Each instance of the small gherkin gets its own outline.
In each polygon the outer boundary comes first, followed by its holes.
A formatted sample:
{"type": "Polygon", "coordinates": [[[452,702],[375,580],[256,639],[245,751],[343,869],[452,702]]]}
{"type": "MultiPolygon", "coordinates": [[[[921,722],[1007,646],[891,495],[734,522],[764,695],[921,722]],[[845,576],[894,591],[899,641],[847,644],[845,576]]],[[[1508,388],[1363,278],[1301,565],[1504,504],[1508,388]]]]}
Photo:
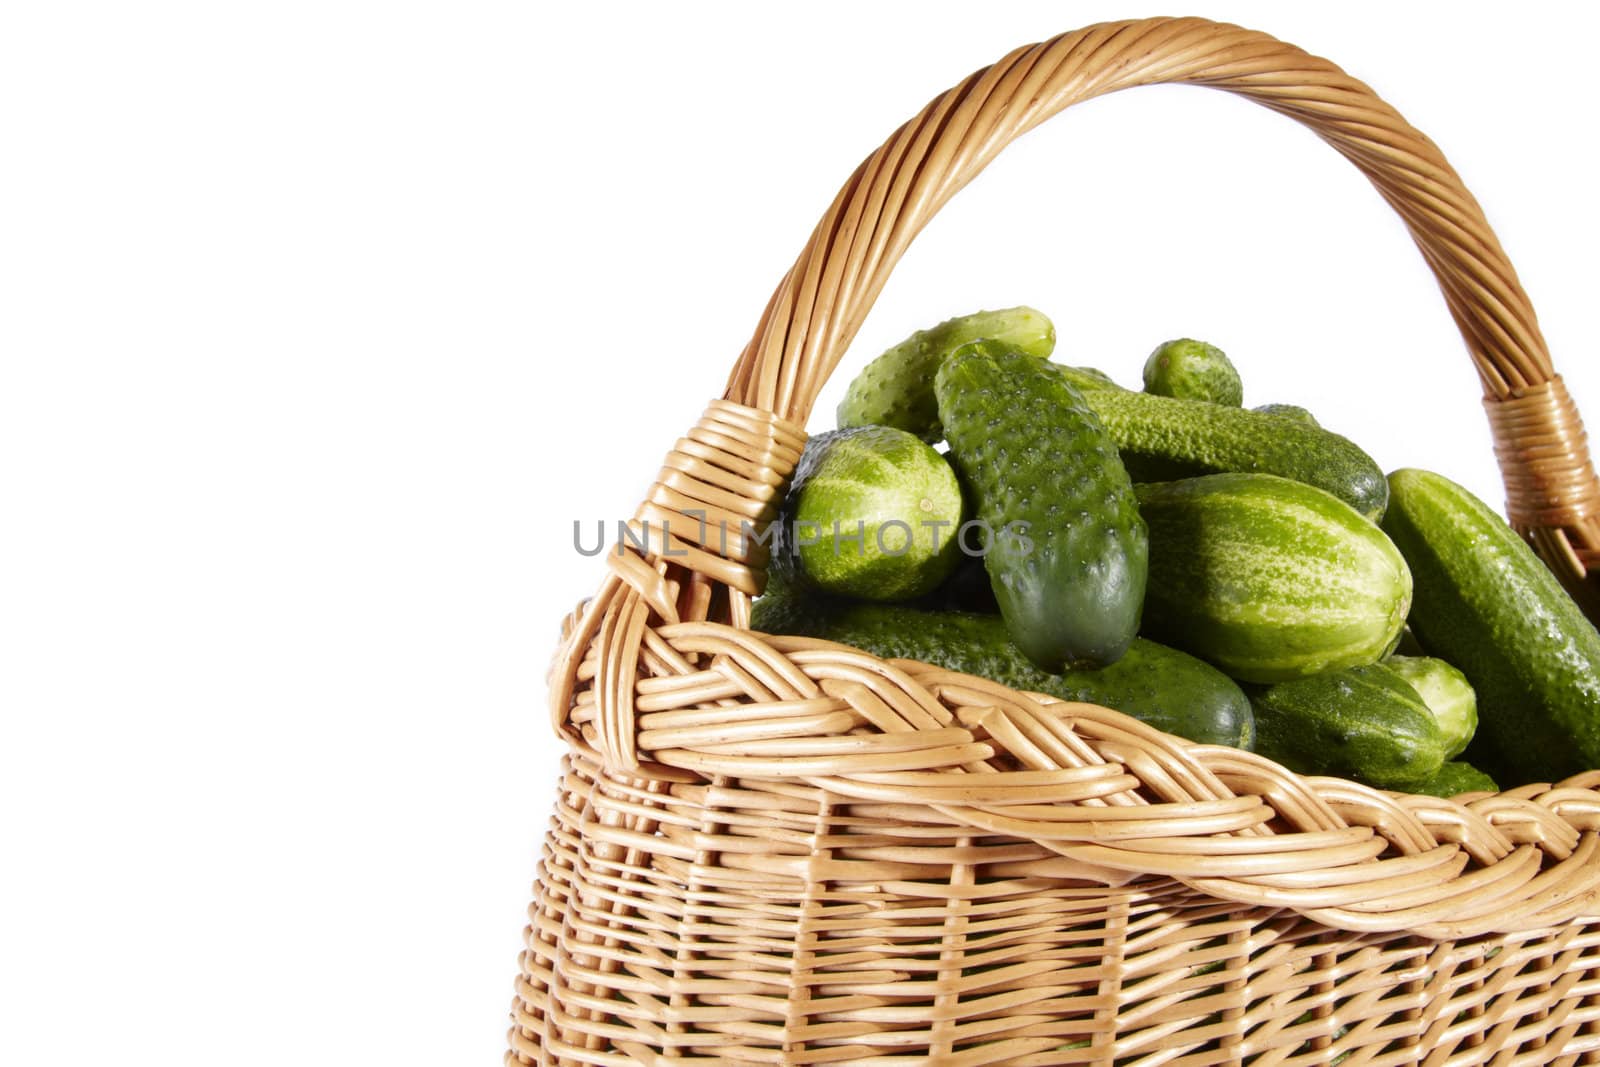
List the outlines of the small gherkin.
{"type": "Polygon", "coordinates": [[[1241,407],[1243,394],[1241,379],[1236,369],[1222,350],[1205,342],[1186,338],[1166,342],[1152,351],[1143,369],[1145,392],[1157,395],[1208,402],[1233,407],[1241,407]]]}
{"type": "Polygon", "coordinates": [[[1048,671],[1110,665],[1126,651],[1138,631],[1147,575],[1148,539],[1128,475],[1110,438],[1080,392],[1052,365],[1003,344],[983,340],[961,348],[947,359],[935,376],[938,407],[954,466],[972,493],[989,541],[984,563],[1012,640],[1036,666],[1048,671]]]}

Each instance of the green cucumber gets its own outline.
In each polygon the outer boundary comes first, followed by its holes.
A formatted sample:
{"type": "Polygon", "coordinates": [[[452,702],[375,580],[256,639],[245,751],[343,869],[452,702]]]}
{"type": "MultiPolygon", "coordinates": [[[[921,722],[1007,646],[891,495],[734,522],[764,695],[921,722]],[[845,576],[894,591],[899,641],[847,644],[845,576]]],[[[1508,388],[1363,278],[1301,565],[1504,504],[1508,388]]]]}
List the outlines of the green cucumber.
{"type": "Polygon", "coordinates": [[[1250,748],[1253,738],[1250,703],[1236,684],[1214,668],[1187,654],[1138,638],[1115,664],[1102,669],[1051,674],[1035,668],[1011,641],[999,616],[970,613],[926,611],[899,605],[847,603],[789,592],[765,595],[755,602],[750,626],[759,632],[815,637],[847,644],[883,658],[916,660],[958,672],[984,677],[1018,691],[1042,693],[1066,700],[1086,702],[1122,711],[1160,730],[1200,743],[1250,748]]]}
{"type": "Polygon", "coordinates": [[[1380,788],[1404,787],[1431,778],[1445,762],[1445,744],[1434,716],[1412,686],[1382,664],[1369,664],[1284,682],[1251,693],[1257,732],[1257,751],[1300,774],[1346,776],[1380,788]]]}
{"type": "Polygon", "coordinates": [[[881,425],[903,429],[931,443],[943,438],[933,386],[935,373],[948,355],[966,343],[985,338],[1012,346],[1043,360],[1054,350],[1055,332],[1050,319],[1032,308],[1023,306],[997,311],[981,311],[945,321],[929,329],[918,332],[878,356],[850,384],[836,414],[839,428],[881,425]]]}
{"type": "Polygon", "coordinates": [[[1269,403],[1250,409],[1255,413],[1287,418],[1300,422],[1313,427],[1320,427],[1320,423],[1309,410],[1301,406],[1283,403],[1269,403]]]}
{"type": "Polygon", "coordinates": [[[1484,792],[1499,793],[1499,787],[1491,777],[1468,763],[1453,760],[1444,763],[1436,774],[1427,780],[1407,786],[1407,792],[1450,798],[1466,793],[1484,792]]]}
{"type": "Polygon", "coordinates": [[[953,470],[933,448],[905,431],[876,426],[824,432],[808,439],[779,515],[771,567],[780,579],[837,594],[876,600],[901,600],[924,595],[940,585],[960,561],[955,535],[963,519],[962,492],[953,470]]]}
{"type": "Polygon", "coordinates": [[[1417,591],[1409,622],[1423,648],[1459,667],[1476,692],[1480,729],[1466,752],[1469,759],[1506,785],[1556,780],[1600,766],[1600,635],[1545,565],[1498,514],[1464,488],[1437,474],[1408,468],[1390,474],[1391,509],[1383,525],[1411,565],[1417,591]]]}
{"type": "Polygon", "coordinates": [[[1326,490],[1375,522],[1383,512],[1389,491],[1380,467],[1352,441],[1315,426],[1279,416],[1199,401],[1086,386],[1086,376],[1074,369],[1052,364],[1064,378],[1085,389],[1085,399],[1108,430],[1135,481],[1151,481],[1222,472],[1252,472],[1278,475],[1326,490]]]}
{"type": "Polygon", "coordinates": [[[1167,342],[1157,347],[1149,356],[1143,368],[1144,391],[1150,394],[1196,400],[1237,408],[1242,404],[1242,383],[1237,370],[1222,350],[1207,343],[1191,339],[1180,339],[1167,342]]]}
{"type": "Polygon", "coordinates": [[[1446,760],[1452,760],[1465,750],[1476,730],[1478,719],[1475,693],[1463,673],[1449,663],[1437,658],[1423,656],[1393,655],[1383,661],[1385,665],[1414,687],[1437,720],[1446,743],[1446,760]]]}
{"type": "Polygon", "coordinates": [[[1108,389],[1123,389],[1107,373],[1097,368],[1089,366],[1066,367],[1077,376],[1073,384],[1081,390],[1108,389]]]}
{"type": "Polygon", "coordinates": [[[1136,486],[1140,509],[1149,530],[1149,574],[1144,633],[1208,660],[1239,680],[1269,683],[1378,661],[1395,643],[1411,602],[1412,579],[1400,554],[1380,529],[1332,495],[1296,481],[1265,474],[1222,474],[1136,486]]]}
{"type": "Polygon", "coordinates": [[[938,409],[955,467],[976,498],[978,517],[989,532],[984,564],[1011,638],[1035,665],[1046,671],[1107,666],[1121,656],[1137,634],[1146,581],[1147,541],[1129,478],[1110,440],[1079,392],[1050,370],[1048,363],[997,342],[981,341],[963,347],[947,359],[936,374],[938,409]]]}

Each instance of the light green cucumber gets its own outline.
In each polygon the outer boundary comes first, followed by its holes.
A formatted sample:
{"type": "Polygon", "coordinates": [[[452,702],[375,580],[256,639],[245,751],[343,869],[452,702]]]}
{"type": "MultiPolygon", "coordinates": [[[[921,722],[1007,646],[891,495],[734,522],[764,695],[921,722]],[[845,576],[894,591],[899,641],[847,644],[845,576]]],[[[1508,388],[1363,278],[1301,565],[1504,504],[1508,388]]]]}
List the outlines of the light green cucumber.
{"type": "Polygon", "coordinates": [[[1412,578],[1399,552],[1385,535],[1347,504],[1310,485],[1266,474],[1219,474],[1171,482],[1136,485],[1140,509],[1149,530],[1149,577],[1144,620],[1145,635],[1198,655],[1243,681],[1270,683],[1378,661],[1394,644],[1411,603],[1412,578]]]}
{"type": "Polygon", "coordinates": [[[1022,306],[996,311],[982,311],[951,319],[929,329],[918,332],[878,356],[850,384],[836,414],[839,428],[883,425],[905,430],[931,443],[943,438],[933,384],[936,371],[947,356],[961,346],[979,339],[991,339],[1044,360],[1054,351],[1055,327],[1045,315],[1029,307],[1022,306]]]}
{"type": "Polygon", "coordinates": [[[1086,375],[1071,368],[1059,367],[1060,374],[1085,390],[1083,395],[1112,438],[1135,481],[1168,480],[1207,473],[1240,472],[1274,474],[1321,488],[1344,501],[1375,522],[1383,513],[1389,491],[1380,467],[1352,441],[1315,426],[1279,416],[1199,401],[1085,386],[1086,375]]]}
{"type": "Polygon", "coordinates": [[[1308,409],[1297,405],[1282,403],[1270,403],[1255,407],[1251,409],[1255,413],[1287,418],[1315,427],[1320,427],[1320,423],[1308,409]]]}
{"type": "Polygon", "coordinates": [[[1147,542],[1130,481],[1110,440],[1079,392],[1051,370],[1048,363],[996,342],[982,341],[963,347],[947,359],[935,376],[938,406],[954,465],[973,496],[990,541],[984,559],[1000,611],[1013,640],[1035,665],[1046,671],[1107,666],[1121,656],[1137,634],[1146,581],[1147,542]]]}
{"type": "Polygon", "coordinates": [[[1464,674],[1449,663],[1435,657],[1393,655],[1383,661],[1385,665],[1413,686],[1438,721],[1446,746],[1446,760],[1452,760],[1465,750],[1476,730],[1478,719],[1475,693],[1464,674]]]}
{"type": "Polygon", "coordinates": [[[1417,586],[1409,623],[1423,648],[1460,668],[1476,692],[1479,728],[1466,757],[1506,786],[1559,779],[1600,765],[1600,634],[1528,545],[1494,510],[1443,475],[1407,468],[1390,474],[1391,506],[1383,525],[1409,562],[1417,586]]]}
{"type": "Polygon", "coordinates": [[[1167,342],[1157,347],[1149,356],[1143,368],[1144,392],[1157,395],[1195,400],[1233,407],[1241,407],[1243,394],[1241,379],[1236,369],[1222,350],[1207,343],[1191,339],[1180,339],[1167,342]]]}
{"type": "Polygon", "coordinates": [[[1012,644],[1002,619],[995,615],[923,610],[900,605],[849,603],[785,591],[762,596],[754,605],[751,627],[760,632],[822,638],[852,646],[883,658],[915,660],[990,679],[1012,689],[1115,708],[1160,730],[1197,742],[1249,749],[1254,739],[1250,703],[1238,686],[1216,669],[1191,656],[1147,640],[1137,639],[1116,663],[1104,669],[1053,674],[1039,670],[1012,644]]]}
{"type": "Polygon", "coordinates": [[[1385,665],[1369,664],[1284,682],[1251,693],[1257,729],[1257,751],[1300,774],[1347,776],[1379,788],[1401,788],[1433,777],[1445,761],[1445,745],[1436,720],[1415,690],[1385,665]]]}
{"type": "Polygon", "coordinates": [[[1097,368],[1088,366],[1078,366],[1065,368],[1077,376],[1072,383],[1081,390],[1106,389],[1124,389],[1105,372],[1097,368]]]}
{"type": "Polygon", "coordinates": [[[928,594],[947,578],[960,559],[955,535],[963,520],[961,490],[951,466],[930,446],[905,431],[876,426],[826,432],[809,439],[780,512],[771,567],[780,580],[870,600],[904,600],[928,594]]]}

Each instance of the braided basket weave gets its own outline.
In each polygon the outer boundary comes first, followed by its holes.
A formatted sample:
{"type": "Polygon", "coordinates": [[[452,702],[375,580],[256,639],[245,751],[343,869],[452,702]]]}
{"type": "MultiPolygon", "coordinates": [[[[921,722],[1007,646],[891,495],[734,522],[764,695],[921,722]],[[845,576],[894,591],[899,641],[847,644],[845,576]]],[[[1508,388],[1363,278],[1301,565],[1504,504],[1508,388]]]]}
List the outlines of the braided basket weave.
{"type": "Polygon", "coordinates": [[[671,452],[633,523],[642,546],[610,554],[604,585],[567,620],[550,678],[553,725],[570,746],[531,908],[510,1034],[509,1064],[804,1064],[865,1065],[1600,1063],[1600,774],[1451,800],[1383,792],[1338,779],[1299,776],[1249,752],[1188,743],[1113,711],[1040,697],[911,661],[886,661],[832,643],[748,631],[749,607],[764,581],[761,546],[717,533],[770,520],[803,446],[806,415],[895,263],[924,224],[1009,142],[1073,103],[1127,87],[1168,82],[1224,88],[1302,121],[1364,172],[1404,220],[1436,275],[1481,378],[1513,520],[1584,604],[1596,603],[1588,570],[1600,554],[1597,488],[1577,414],[1553,370],[1530,305],[1481,211],[1436,147],[1364,86],[1331,64],[1258,33],[1196,19],[1155,19],[1091,27],[1016,51],[936,98],[853,173],[772,299],[720,397],[671,452]]]}

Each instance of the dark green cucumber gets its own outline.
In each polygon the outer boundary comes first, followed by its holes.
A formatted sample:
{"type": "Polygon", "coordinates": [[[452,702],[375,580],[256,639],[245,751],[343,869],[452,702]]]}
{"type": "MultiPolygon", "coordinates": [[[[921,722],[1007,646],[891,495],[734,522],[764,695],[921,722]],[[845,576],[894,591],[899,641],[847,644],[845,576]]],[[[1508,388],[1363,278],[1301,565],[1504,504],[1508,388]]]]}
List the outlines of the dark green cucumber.
{"type": "Polygon", "coordinates": [[[1207,343],[1191,339],[1179,339],[1159,345],[1148,357],[1143,369],[1145,393],[1196,400],[1237,408],[1241,406],[1243,393],[1241,379],[1236,369],[1222,350],[1207,343]]]}
{"type": "Polygon", "coordinates": [[[1382,516],[1389,491],[1381,469],[1365,452],[1346,438],[1295,419],[1199,401],[1088,386],[1080,371],[1053,364],[1062,376],[1083,388],[1086,400],[1113,439],[1135,481],[1167,480],[1207,473],[1246,472],[1273,474],[1315,486],[1345,501],[1373,521],[1382,516]]]}
{"type": "Polygon", "coordinates": [[[1554,780],[1600,766],[1600,635],[1545,565],[1497,513],[1465,489],[1436,473],[1407,469],[1390,474],[1391,507],[1383,525],[1410,564],[1415,582],[1415,600],[1408,623],[1425,649],[1459,667],[1476,692],[1480,726],[1466,757],[1507,786],[1554,780]]]}
{"type": "Polygon", "coordinates": [[[839,428],[879,425],[893,427],[915,434],[930,443],[943,438],[933,386],[934,376],[944,359],[958,347],[979,339],[992,339],[1043,359],[1052,353],[1055,341],[1054,326],[1046,316],[1030,307],[1023,306],[997,311],[981,311],[945,321],[929,329],[918,332],[878,356],[850,384],[836,414],[839,428]]]}
{"type": "Polygon", "coordinates": [[[996,342],[982,341],[961,348],[944,362],[936,376],[938,407],[955,468],[976,499],[978,516],[990,534],[984,560],[999,607],[1013,641],[1037,666],[1046,671],[1107,666],[1121,656],[1137,634],[1146,581],[1147,540],[1130,481],[1113,444],[1079,392],[1038,359],[996,342]]]}
{"type": "Polygon", "coordinates": [[[1266,474],[1218,474],[1172,482],[1138,485],[1136,491],[1149,534],[1149,577],[1144,619],[1146,635],[1205,658],[1236,678],[1265,684],[1377,661],[1395,643],[1411,601],[1411,579],[1402,556],[1381,530],[1334,496],[1299,482],[1266,474]]]}
{"type": "Polygon", "coordinates": [[[1383,664],[1370,664],[1284,682],[1251,693],[1257,732],[1257,751],[1298,773],[1349,777],[1380,788],[1400,788],[1432,778],[1445,761],[1445,745],[1436,720],[1414,688],[1383,664]]]}
{"type": "Polygon", "coordinates": [[[751,627],[761,632],[822,638],[853,646],[883,658],[911,659],[963,673],[985,677],[1019,691],[1043,693],[1062,699],[1096,704],[1124,712],[1160,730],[1197,742],[1250,748],[1253,738],[1250,703],[1236,684],[1214,668],[1189,655],[1143,639],[1136,640],[1116,663],[1104,669],[1051,674],[1035,668],[1010,640],[1002,620],[997,615],[925,611],[898,605],[850,603],[784,593],[762,596],[754,605],[751,627]]]}
{"type": "Polygon", "coordinates": [[[1466,793],[1484,792],[1491,793],[1499,792],[1499,787],[1491,777],[1468,763],[1461,761],[1446,761],[1434,776],[1424,781],[1408,786],[1406,792],[1449,798],[1466,793]]]}

